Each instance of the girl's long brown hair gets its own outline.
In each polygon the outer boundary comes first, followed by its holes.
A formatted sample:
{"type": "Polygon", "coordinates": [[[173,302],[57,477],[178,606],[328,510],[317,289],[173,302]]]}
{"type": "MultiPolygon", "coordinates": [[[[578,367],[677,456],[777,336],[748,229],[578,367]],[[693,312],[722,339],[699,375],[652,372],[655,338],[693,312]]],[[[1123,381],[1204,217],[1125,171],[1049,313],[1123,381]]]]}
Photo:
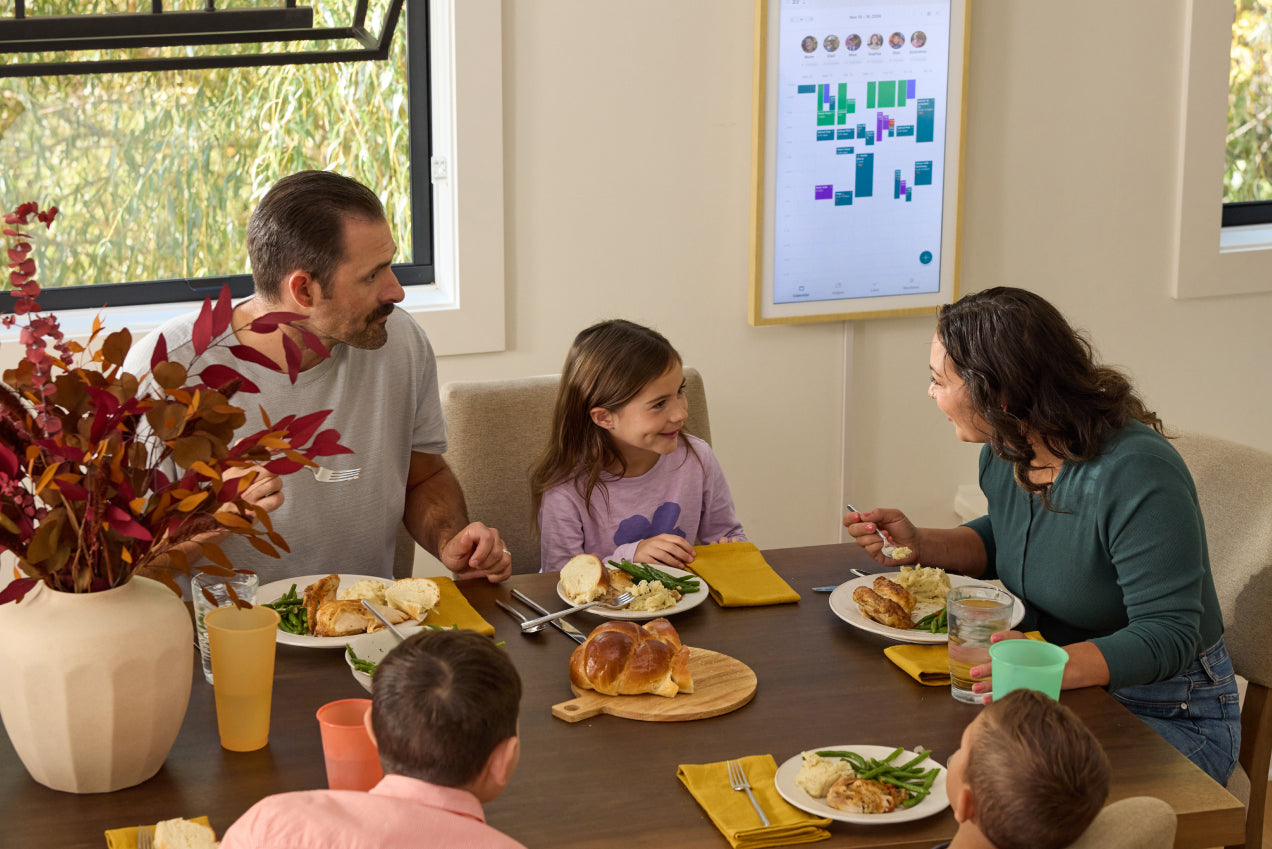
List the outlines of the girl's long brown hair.
{"type": "MultiPolygon", "coordinates": [[[[658,332],[626,320],[616,319],[594,324],[577,335],[566,358],[554,410],[550,440],[531,473],[532,509],[536,527],[543,494],[560,483],[574,478],[590,514],[592,493],[599,487],[604,491],[601,479],[607,469],[620,468],[620,475],[627,469],[623,457],[615,448],[609,434],[592,421],[590,411],[597,406],[614,412],[637,396],[647,384],[681,361],[680,355],[665,337],[658,332]]],[[[686,442],[683,428],[679,439],[686,442]]]]}
{"type": "Polygon", "coordinates": [[[1108,434],[1135,419],[1163,432],[1162,420],[1141,400],[1122,371],[1096,362],[1091,344],[1048,301],[1031,292],[1017,288],[997,287],[966,296],[940,310],[936,332],[956,373],[965,383],[973,409],[990,426],[990,446],[996,455],[1014,464],[1016,482],[1027,491],[1041,493],[1044,504],[1050,508],[1049,485],[1031,482],[1028,472],[1037,468],[1030,436],[1037,437],[1050,452],[1066,461],[1085,462],[1097,457],[1108,434]]]}

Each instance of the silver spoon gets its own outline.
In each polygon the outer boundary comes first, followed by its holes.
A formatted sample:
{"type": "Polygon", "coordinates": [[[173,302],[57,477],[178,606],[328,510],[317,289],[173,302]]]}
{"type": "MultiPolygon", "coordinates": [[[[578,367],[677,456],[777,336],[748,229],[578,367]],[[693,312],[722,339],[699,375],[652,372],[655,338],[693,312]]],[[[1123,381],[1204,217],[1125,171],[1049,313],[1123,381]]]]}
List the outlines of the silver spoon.
{"type": "MultiPolygon", "coordinates": [[[[513,617],[522,623],[529,621],[526,616],[516,609],[500,600],[496,600],[495,603],[513,617]]],[[[536,634],[544,630],[549,623],[545,622],[538,625],[528,628],[522,627],[522,633],[526,635],[536,634]]]]}
{"type": "Polygon", "coordinates": [[[372,613],[379,621],[385,625],[388,630],[392,632],[399,642],[404,641],[405,637],[371,602],[364,598],[361,601],[362,606],[372,613]]]}
{"type": "MultiPolygon", "coordinates": [[[[887,538],[876,526],[875,532],[885,544],[880,551],[886,557],[892,557],[897,547],[891,542],[887,538]]],[[[848,512],[859,513],[851,504],[847,504],[846,509],[848,512]]]]}

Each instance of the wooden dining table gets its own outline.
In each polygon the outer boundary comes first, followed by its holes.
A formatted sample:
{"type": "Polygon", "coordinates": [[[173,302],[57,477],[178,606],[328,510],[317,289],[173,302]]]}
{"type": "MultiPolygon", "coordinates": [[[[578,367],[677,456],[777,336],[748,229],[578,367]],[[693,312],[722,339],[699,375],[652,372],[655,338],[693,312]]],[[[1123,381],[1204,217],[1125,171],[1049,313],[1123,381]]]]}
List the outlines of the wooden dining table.
{"type": "MultiPolygon", "coordinates": [[[[670,846],[721,849],[729,845],[676,776],[678,765],[710,763],[749,755],[770,754],[780,763],[806,749],[844,744],[925,747],[943,764],[958,747],[962,731],[981,708],[952,700],[948,687],[922,686],[884,657],[888,639],[847,625],[811,587],[839,583],[851,577],[848,569],[882,570],[854,544],[840,544],[764,551],[766,560],[801,596],[799,603],[724,609],[712,600],[675,616],[674,623],[685,643],[723,653],[751,667],[759,682],[752,701],[722,716],[683,722],[646,722],[601,715],[571,724],[553,717],[550,707],[571,698],[567,668],[575,643],[553,628],[529,637],[496,604],[517,588],[551,610],[561,609],[553,575],[516,575],[502,585],[473,580],[459,584],[474,607],[493,625],[522,676],[521,763],[507,791],[485,807],[489,823],[533,849],[552,847],[670,846]]],[[[329,701],[368,695],[353,679],[340,651],[278,645],[269,744],[258,752],[232,753],[219,746],[212,687],[199,675],[197,659],[188,712],[176,743],[159,774],[138,786],[106,794],[73,795],[48,789],[30,779],[5,735],[0,744],[0,847],[104,847],[104,830],[174,817],[207,815],[219,834],[256,801],[269,794],[327,786],[315,710],[329,701]]],[[[1177,848],[1202,849],[1241,841],[1244,807],[1099,687],[1065,691],[1060,699],[1080,715],[1107,750],[1113,770],[1110,800],[1149,794],[1167,801],[1178,814],[1177,848]]],[[[957,826],[949,809],[920,821],[866,826],[834,822],[825,847],[931,847],[951,838],[957,826]]],[[[601,620],[584,612],[572,619],[585,632],[601,620]]]]}

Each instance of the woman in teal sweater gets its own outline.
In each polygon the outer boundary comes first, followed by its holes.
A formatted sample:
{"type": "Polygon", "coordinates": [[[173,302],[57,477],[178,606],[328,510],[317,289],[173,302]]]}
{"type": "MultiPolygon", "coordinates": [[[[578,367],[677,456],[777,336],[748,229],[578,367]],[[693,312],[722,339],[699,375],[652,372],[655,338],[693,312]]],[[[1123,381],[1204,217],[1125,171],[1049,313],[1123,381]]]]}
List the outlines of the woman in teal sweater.
{"type": "MultiPolygon", "coordinates": [[[[844,517],[850,532],[880,563],[897,564],[883,555],[876,527],[913,554],[902,562],[937,566],[974,577],[997,578],[1027,605],[1026,625],[1069,651],[1063,687],[1103,686],[1217,781],[1225,783],[1235,763],[1240,743],[1239,706],[1235,678],[1223,641],[1222,620],[1210,570],[1202,516],[1189,469],[1161,433],[1162,424],[1117,370],[1095,363],[1090,346],[1049,302],[1023,289],[997,288],[969,295],[942,309],[932,346],[930,394],[963,441],[983,444],[979,482],[990,506],[988,515],[953,529],[916,528],[900,511],[886,508],[844,517]]],[[[989,675],[989,665],[972,669],[973,678],[989,675]]],[[[1022,637],[1019,631],[1007,631],[994,640],[1022,637]]],[[[987,683],[973,688],[988,693],[987,683]]]]}

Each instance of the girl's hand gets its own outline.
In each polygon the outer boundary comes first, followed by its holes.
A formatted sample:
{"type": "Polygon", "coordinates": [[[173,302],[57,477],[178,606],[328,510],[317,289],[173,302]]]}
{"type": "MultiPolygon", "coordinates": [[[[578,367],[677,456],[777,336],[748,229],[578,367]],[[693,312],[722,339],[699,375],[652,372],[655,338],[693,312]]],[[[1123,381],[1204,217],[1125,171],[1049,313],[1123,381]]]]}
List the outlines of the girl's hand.
{"type": "Polygon", "coordinates": [[[894,566],[900,563],[920,562],[919,531],[901,511],[890,508],[880,508],[869,512],[851,512],[844,514],[843,523],[859,546],[863,547],[873,559],[884,565],[894,566]],[[909,547],[912,553],[909,557],[895,559],[884,556],[882,552],[884,542],[875,531],[877,527],[893,545],[909,547]]]}
{"type": "Polygon", "coordinates": [[[680,568],[694,560],[695,554],[693,547],[685,538],[675,534],[663,534],[643,540],[638,544],[632,561],[650,564],[657,564],[680,568]]]}

